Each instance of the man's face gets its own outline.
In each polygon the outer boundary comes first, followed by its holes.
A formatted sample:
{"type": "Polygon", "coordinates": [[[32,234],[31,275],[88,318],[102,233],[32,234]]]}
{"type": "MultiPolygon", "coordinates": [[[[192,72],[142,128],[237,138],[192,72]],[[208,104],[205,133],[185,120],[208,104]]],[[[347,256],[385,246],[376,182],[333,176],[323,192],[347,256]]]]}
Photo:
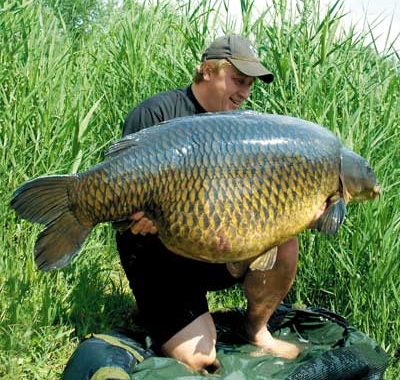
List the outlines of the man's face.
{"type": "Polygon", "coordinates": [[[204,78],[208,83],[208,107],[207,112],[213,112],[235,110],[239,108],[244,101],[249,97],[252,84],[254,83],[255,78],[244,75],[233,66],[229,65],[224,67],[217,73],[210,70],[206,71],[204,78]]]}

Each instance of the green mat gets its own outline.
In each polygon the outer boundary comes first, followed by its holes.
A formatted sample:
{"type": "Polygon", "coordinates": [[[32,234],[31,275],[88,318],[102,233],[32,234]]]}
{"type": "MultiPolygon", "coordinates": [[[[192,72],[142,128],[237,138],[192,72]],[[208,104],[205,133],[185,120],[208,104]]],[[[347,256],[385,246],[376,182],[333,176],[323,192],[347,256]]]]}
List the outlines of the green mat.
{"type": "Polygon", "coordinates": [[[213,378],[224,380],[267,380],[271,379],[304,380],[344,380],[348,379],[377,380],[382,378],[388,364],[387,355],[373,340],[360,331],[351,326],[340,316],[328,310],[314,307],[300,310],[287,305],[281,305],[270,320],[269,327],[274,336],[298,344],[302,349],[302,353],[297,360],[291,361],[263,354],[257,347],[241,342],[235,331],[243,320],[244,310],[237,309],[213,313],[218,335],[217,357],[222,367],[214,373],[192,371],[174,359],[156,356],[149,346],[149,339],[143,331],[112,330],[101,334],[92,334],[81,342],[67,363],[62,380],[109,380],[114,379],[169,380],[173,379],[190,380],[213,378]]]}

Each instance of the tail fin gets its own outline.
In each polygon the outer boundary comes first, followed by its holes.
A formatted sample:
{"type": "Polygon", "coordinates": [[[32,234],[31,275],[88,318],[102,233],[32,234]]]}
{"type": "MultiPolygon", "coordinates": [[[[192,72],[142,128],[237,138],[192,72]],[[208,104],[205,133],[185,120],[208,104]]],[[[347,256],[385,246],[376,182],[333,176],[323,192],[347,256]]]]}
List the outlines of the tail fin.
{"type": "Polygon", "coordinates": [[[52,269],[59,269],[67,265],[71,260],[79,251],[83,243],[94,226],[82,225],[71,210],[69,192],[74,182],[78,180],[76,175],[56,175],[52,176],[40,177],[25,183],[14,192],[10,205],[20,217],[35,223],[46,224],[45,228],[39,235],[35,245],[35,260],[40,270],[46,271],[52,269]]]}

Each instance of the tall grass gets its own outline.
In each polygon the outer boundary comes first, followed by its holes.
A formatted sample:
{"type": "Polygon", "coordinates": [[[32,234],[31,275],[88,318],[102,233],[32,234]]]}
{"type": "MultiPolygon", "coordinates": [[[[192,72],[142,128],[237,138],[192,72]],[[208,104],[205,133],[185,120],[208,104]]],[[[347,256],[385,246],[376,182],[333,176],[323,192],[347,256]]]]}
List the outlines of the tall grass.
{"type": "MultiPolygon", "coordinates": [[[[84,169],[99,161],[106,146],[121,135],[121,124],[128,111],[141,100],[159,91],[187,85],[203,48],[221,32],[238,32],[255,40],[266,64],[277,77],[269,87],[258,82],[246,107],[267,112],[289,114],[321,123],[339,135],[344,143],[368,159],[378,174],[384,190],[379,200],[349,207],[348,218],[336,237],[330,238],[311,232],[301,234],[301,251],[298,275],[287,301],[327,307],[345,316],[352,324],[372,337],[388,352],[392,362],[385,379],[399,379],[400,320],[399,199],[400,158],[399,57],[395,51],[377,52],[373,43],[366,45],[366,35],[356,33],[353,27],[340,32],[339,23],[344,11],[338,2],[322,13],[317,1],[303,0],[290,10],[284,0],[276,0],[260,14],[255,12],[252,1],[241,0],[243,16],[241,24],[219,14],[229,3],[206,0],[194,3],[180,1],[171,6],[167,1],[145,6],[130,3],[112,10],[78,37],[58,12],[45,7],[37,0],[25,1],[9,0],[0,4],[0,209],[2,214],[0,240],[0,377],[7,379],[54,379],[59,377],[67,360],[85,333],[134,324],[134,302],[118,261],[112,232],[108,226],[98,227],[84,247],[84,253],[62,271],[41,274],[33,263],[33,247],[39,228],[16,218],[8,206],[12,191],[24,181],[38,175],[70,172],[84,169]]],[[[245,304],[239,289],[209,295],[212,308],[245,304]]]]}

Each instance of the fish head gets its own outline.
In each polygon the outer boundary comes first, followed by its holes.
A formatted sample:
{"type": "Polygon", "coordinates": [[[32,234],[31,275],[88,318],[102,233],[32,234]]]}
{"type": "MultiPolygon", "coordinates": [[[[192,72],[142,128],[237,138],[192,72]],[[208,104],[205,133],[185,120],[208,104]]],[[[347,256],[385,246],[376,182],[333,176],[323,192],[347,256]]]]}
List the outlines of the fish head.
{"type": "Polygon", "coordinates": [[[341,150],[341,157],[340,178],[342,187],[343,197],[346,204],[350,201],[357,202],[361,202],[373,199],[377,197],[381,194],[381,187],[377,178],[373,170],[367,160],[351,150],[344,147],[341,150]]]}

